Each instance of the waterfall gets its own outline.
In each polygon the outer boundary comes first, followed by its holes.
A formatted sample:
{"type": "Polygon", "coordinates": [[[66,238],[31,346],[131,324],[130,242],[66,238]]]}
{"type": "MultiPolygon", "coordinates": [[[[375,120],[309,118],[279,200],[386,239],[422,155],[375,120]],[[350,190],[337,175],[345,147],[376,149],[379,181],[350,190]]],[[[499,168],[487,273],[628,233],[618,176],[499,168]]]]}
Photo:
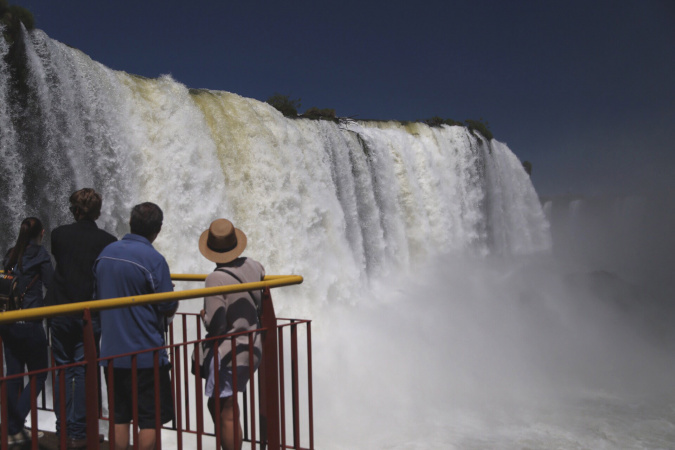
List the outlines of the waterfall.
{"type": "MultiPolygon", "coordinates": [[[[671,298],[672,289],[643,291],[640,301],[620,302],[635,291],[621,270],[635,266],[658,282],[641,285],[672,287],[673,252],[664,252],[663,236],[670,236],[675,212],[666,220],[624,220],[664,207],[627,201],[612,205],[611,221],[598,220],[586,201],[546,202],[546,216],[524,167],[506,144],[475,135],[463,127],[387,121],[319,121],[286,118],[269,104],[228,92],[187,88],[167,75],[151,80],[108,68],[77,50],[49,38],[42,30],[25,31],[11,48],[0,38],[0,157],[4,163],[0,186],[0,252],[13,245],[21,218],[36,214],[49,230],[71,221],[67,197],[78,188],[93,187],[104,196],[99,226],[120,237],[127,232],[131,206],[152,200],[163,209],[166,220],[154,246],[165,255],[173,273],[207,273],[213,266],[198,254],[197,238],[214,218],[228,217],[249,236],[245,254],[263,262],[269,274],[301,274],[304,284],[273,291],[278,315],[312,319],[317,442],[320,448],[617,448],[670,448],[675,420],[672,393],[673,308],[665,314],[660,299],[671,298]],[[555,243],[565,262],[554,259],[549,219],[563,239],[555,243]],[[642,298],[652,298],[653,311],[643,312],[642,298]],[[624,252],[626,236],[642,238],[624,252]],[[659,236],[658,241],[643,246],[647,236],[659,236]],[[626,256],[644,248],[640,258],[626,256]]],[[[200,309],[200,300],[181,302],[181,311],[200,309]]]]}
{"type": "Polygon", "coordinates": [[[100,226],[120,236],[125,233],[130,207],[141,201],[154,201],[164,209],[165,224],[156,245],[166,255],[173,272],[205,272],[211,266],[198,255],[196,244],[199,234],[216,217],[228,217],[249,235],[249,255],[264,262],[270,273],[300,273],[306,278],[301,295],[315,303],[330,301],[347,302],[371,284],[426,260],[435,254],[451,252],[475,255],[533,253],[550,248],[549,228],[529,179],[509,147],[497,141],[489,142],[459,126],[430,127],[421,123],[291,120],[265,103],[224,91],[190,90],[167,75],[152,80],[109,69],[76,50],[49,38],[43,31],[24,32],[20,44],[26,71],[23,91],[12,81],[7,63],[0,65],[2,109],[1,151],[4,161],[10,161],[2,183],[3,248],[12,243],[17,223],[28,214],[39,215],[50,228],[70,221],[66,200],[72,191],[91,185],[103,194],[104,202],[100,226]]]}
{"type": "MultiPolygon", "coordinates": [[[[4,39],[0,39],[0,158],[2,162],[3,172],[0,178],[0,207],[3,211],[0,215],[0,226],[3,231],[3,245],[10,239],[7,235],[10,230],[17,230],[21,219],[20,217],[26,210],[21,206],[24,198],[24,166],[18,155],[17,142],[18,142],[16,129],[12,122],[13,113],[10,102],[10,88],[9,81],[11,76],[10,71],[5,59],[9,51],[9,47],[4,39]]],[[[5,27],[0,23],[0,36],[4,33],[5,27]]]]}

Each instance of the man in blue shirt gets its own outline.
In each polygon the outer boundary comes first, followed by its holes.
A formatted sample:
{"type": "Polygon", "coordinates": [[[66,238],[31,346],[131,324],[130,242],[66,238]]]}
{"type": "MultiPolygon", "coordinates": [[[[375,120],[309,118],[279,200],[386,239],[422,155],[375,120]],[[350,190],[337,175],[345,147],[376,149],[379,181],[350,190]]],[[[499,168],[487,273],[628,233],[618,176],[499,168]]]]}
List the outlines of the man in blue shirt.
{"type": "MultiPolygon", "coordinates": [[[[132,210],[129,224],[131,232],[118,241],[107,246],[101,253],[94,266],[97,299],[104,299],[173,291],[168,264],[163,256],[153,248],[152,243],[160,232],[163,220],[163,213],[157,205],[147,202],[135,206],[132,210]]],[[[150,305],[142,305],[101,311],[101,358],[107,358],[100,364],[107,366],[112,359],[114,366],[113,381],[107,379],[109,371],[105,370],[107,382],[114,385],[115,446],[119,449],[126,449],[129,443],[130,425],[133,416],[132,405],[132,370],[131,357],[110,358],[117,355],[165,346],[164,336],[167,318],[173,317],[178,305],[177,301],[150,305]]],[[[155,445],[155,403],[154,352],[144,352],[137,355],[138,407],[139,449],[152,449],[155,445]]],[[[161,424],[173,419],[173,408],[169,373],[170,365],[166,350],[159,350],[161,424]]]]}

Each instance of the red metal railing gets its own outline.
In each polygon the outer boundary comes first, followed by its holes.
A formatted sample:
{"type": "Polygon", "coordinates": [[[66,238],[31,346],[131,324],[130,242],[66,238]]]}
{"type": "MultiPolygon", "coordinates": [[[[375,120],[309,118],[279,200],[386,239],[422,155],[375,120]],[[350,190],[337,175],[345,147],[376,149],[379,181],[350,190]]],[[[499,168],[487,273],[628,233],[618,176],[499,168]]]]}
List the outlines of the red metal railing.
{"type": "MultiPolygon", "coordinates": [[[[221,339],[229,339],[232,344],[232,365],[237,364],[235,337],[244,335],[248,337],[249,353],[249,383],[245,392],[239,395],[237,415],[241,418],[244,447],[254,449],[314,449],[311,341],[311,322],[307,320],[277,319],[270,295],[264,295],[261,330],[202,339],[202,323],[199,314],[179,313],[167,332],[167,346],[145,350],[154,354],[155,379],[159,373],[159,352],[165,349],[169,355],[171,366],[170,374],[175,415],[174,420],[161,427],[159,423],[159,383],[155,386],[156,448],[161,450],[163,442],[177,449],[220,448],[222,438],[219,427],[214,426],[209,414],[204,414],[204,397],[198,363],[193,374],[191,358],[194,347],[204,341],[216,347],[221,339]],[[257,332],[262,333],[263,351],[260,366],[253,374],[253,339],[257,332]],[[305,339],[304,349],[298,342],[305,339]]],[[[97,358],[90,312],[87,308],[84,313],[85,358],[83,362],[64,366],[52,366],[43,370],[8,376],[0,366],[0,449],[9,449],[7,396],[20,394],[8,391],[8,380],[28,377],[31,391],[31,449],[45,448],[38,440],[38,418],[53,413],[56,402],[54,386],[59,383],[61,417],[65,418],[65,372],[68,367],[84,366],[87,407],[87,449],[99,449],[99,421],[109,425],[107,438],[112,449],[115,438],[110,417],[114,417],[113,359],[121,355],[109,358],[107,369],[100,366],[103,359],[97,358]],[[48,373],[46,385],[42,394],[36,396],[37,374],[48,373]],[[102,370],[108,370],[107,392],[102,394],[102,370]]],[[[125,355],[132,358],[132,384],[136,385],[136,359],[141,352],[125,355]]],[[[62,433],[54,448],[67,449],[66,433],[62,433]]],[[[133,392],[134,424],[138,419],[137,392],[133,392]]],[[[133,448],[138,448],[138,430],[132,426],[133,448]]],[[[237,369],[233,367],[233,391],[237,392],[237,369]]],[[[218,375],[216,371],[214,392],[218,392],[218,375]]],[[[0,344],[0,361],[5,356],[0,344]]]]}

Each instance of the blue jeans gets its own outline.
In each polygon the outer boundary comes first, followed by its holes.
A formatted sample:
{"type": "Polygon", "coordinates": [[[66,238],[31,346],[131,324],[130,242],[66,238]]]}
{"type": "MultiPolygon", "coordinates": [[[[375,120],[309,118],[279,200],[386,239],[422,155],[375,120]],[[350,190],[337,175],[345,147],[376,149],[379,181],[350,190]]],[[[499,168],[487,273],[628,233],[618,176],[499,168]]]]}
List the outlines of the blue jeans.
{"type": "MultiPolygon", "coordinates": [[[[56,432],[60,433],[63,420],[61,416],[61,386],[60,377],[65,375],[65,394],[66,428],[68,438],[77,439],[82,439],[86,437],[86,410],[85,387],[85,366],[77,366],[58,371],[59,376],[56,381],[55,391],[56,397],[55,407],[56,423],[56,432]]],[[[83,326],[82,320],[69,317],[58,317],[50,320],[52,344],[52,350],[55,362],[57,366],[75,363],[84,361],[83,326]]],[[[98,344],[100,336],[100,324],[99,320],[94,320],[94,334],[98,353],[98,344]]]]}
{"type": "MultiPolygon", "coordinates": [[[[48,346],[45,331],[41,322],[27,322],[7,325],[2,327],[2,334],[7,372],[7,376],[46,368],[48,364],[48,346]]],[[[24,429],[25,421],[31,409],[31,382],[25,385],[22,378],[17,378],[7,382],[8,390],[8,410],[9,414],[8,429],[10,435],[17,434],[24,429]]],[[[43,391],[47,375],[45,371],[35,377],[36,391],[36,397],[43,391]]]]}

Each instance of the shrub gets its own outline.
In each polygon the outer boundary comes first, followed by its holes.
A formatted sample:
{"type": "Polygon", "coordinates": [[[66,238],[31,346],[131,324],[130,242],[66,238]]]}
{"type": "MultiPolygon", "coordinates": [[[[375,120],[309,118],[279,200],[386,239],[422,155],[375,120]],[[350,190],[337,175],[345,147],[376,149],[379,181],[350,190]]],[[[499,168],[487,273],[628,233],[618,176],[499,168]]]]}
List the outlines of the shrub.
{"type": "Polygon", "coordinates": [[[483,137],[487,139],[488,141],[493,139],[493,135],[489,129],[489,125],[487,121],[484,122],[482,118],[478,120],[466,119],[465,122],[470,132],[475,135],[476,131],[480,133],[483,137]]]}
{"type": "Polygon", "coordinates": [[[315,120],[321,120],[319,119],[328,120],[334,120],[336,117],[335,110],[327,108],[323,109],[319,109],[316,107],[310,107],[302,116],[302,117],[315,120]]]}
{"type": "Polygon", "coordinates": [[[453,120],[453,119],[448,118],[444,120],[444,124],[451,126],[463,126],[465,125],[461,122],[453,120]]]}
{"type": "Polygon", "coordinates": [[[531,176],[532,170],[532,164],[528,161],[524,161],[522,164],[527,174],[531,176]]]}
{"type": "Polygon", "coordinates": [[[9,5],[6,0],[0,0],[0,21],[5,27],[5,31],[4,35],[6,40],[11,44],[16,40],[20,32],[20,24],[23,23],[26,29],[30,30],[34,29],[35,23],[33,15],[29,10],[17,5],[9,5]]]}
{"type": "Polygon", "coordinates": [[[440,127],[443,123],[444,125],[444,119],[438,116],[434,116],[434,117],[427,119],[426,118],[423,122],[431,127],[440,127]]]}
{"type": "Polygon", "coordinates": [[[9,11],[13,18],[13,22],[18,26],[19,21],[23,23],[27,30],[31,30],[34,29],[34,25],[35,23],[33,14],[27,9],[17,5],[12,5],[9,7],[9,11]]]}
{"type": "Polygon", "coordinates": [[[300,108],[301,103],[301,99],[290,99],[289,96],[276,93],[265,101],[279,111],[285,116],[292,117],[298,117],[298,108],[300,108]]]}
{"type": "Polygon", "coordinates": [[[444,124],[451,126],[461,126],[465,127],[466,125],[464,123],[448,118],[444,119],[438,116],[433,117],[428,119],[423,120],[424,123],[431,127],[439,127],[444,124]]]}

